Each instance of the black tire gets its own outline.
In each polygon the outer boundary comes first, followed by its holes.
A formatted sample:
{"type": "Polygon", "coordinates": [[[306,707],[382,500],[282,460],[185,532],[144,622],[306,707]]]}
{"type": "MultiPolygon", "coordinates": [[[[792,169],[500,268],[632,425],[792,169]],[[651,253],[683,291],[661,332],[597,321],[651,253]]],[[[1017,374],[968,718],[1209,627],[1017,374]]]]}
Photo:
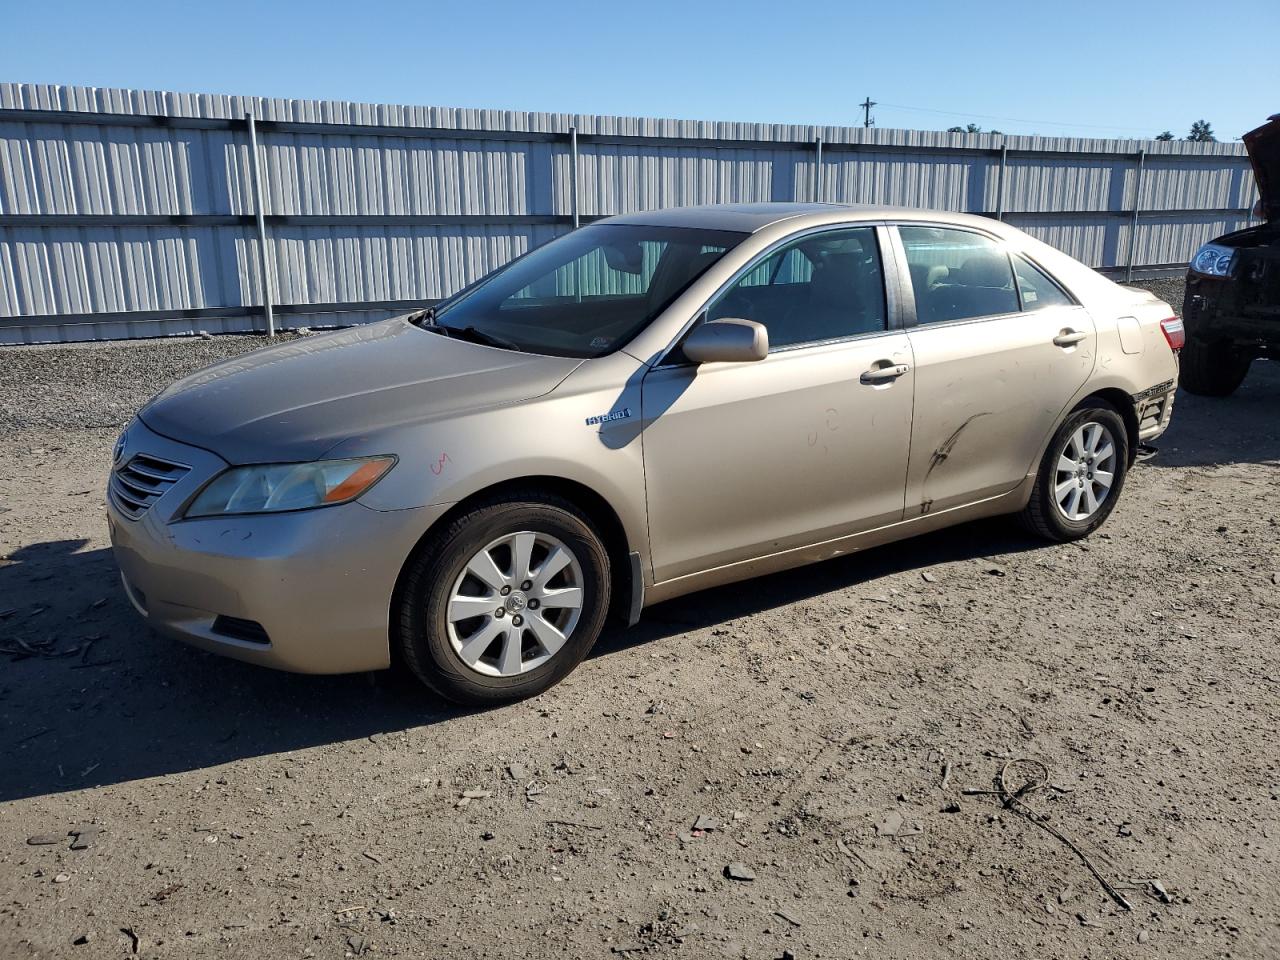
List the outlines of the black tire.
{"type": "Polygon", "coordinates": [[[1129,464],[1129,441],[1124,421],[1114,407],[1104,401],[1094,399],[1086,401],[1066,418],[1055,433],[1044,454],[1029,502],[1019,515],[1019,520],[1025,529],[1048,540],[1062,542],[1086,537],[1099,527],[1111,513],[1121,493],[1129,464]],[[1054,492],[1058,476],[1058,463],[1072,437],[1080,427],[1091,422],[1098,423],[1106,428],[1115,446],[1112,484],[1096,511],[1085,519],[1069,519],[1055,501],[1054,492]]]}
{"type": "Polygon", "coordinates": [[[587,517],[572,504],[554,496],[531,492],[479,504],[431,535],[409,561],[399,590],[396,622],[399,651],[413,675],[441,696],[457,704],[488,706],[521,700],[544,692],[569,674],[589,652],[603,627],[610,602],[610,562],[602,541],[587,517]],[[447,616],[449,597],[470,560],[497,538],[519,531],[542,533],[555,538],[572,552],[581,571],[583,600],[576,624],[562,647],[543,664],[514,676],[488,676],[468,666],[450,643],[447,616]]]}
{"type": "Polygon", "coordinates": [[[1181,352],[1179,382],[1184,389],[1193,394],[1211,397],[1224,397],[1230,395],[1241,385],[1251,366],[1252,358],[1236,349],[1229,341],[1207,341],[1191,337],[1181,352]]]}

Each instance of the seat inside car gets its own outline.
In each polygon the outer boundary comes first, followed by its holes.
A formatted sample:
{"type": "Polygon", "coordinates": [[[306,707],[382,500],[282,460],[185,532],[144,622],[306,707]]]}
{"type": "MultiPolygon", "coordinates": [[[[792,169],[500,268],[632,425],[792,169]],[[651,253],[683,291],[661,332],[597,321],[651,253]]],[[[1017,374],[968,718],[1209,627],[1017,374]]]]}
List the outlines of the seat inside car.
{"type": "Polygon", "coordinates": [[[884,329],[878,273],[861,252],[828,254],[814,266],[805,301],[786,313],[785,342],[805,342],[842,337],[884,329]]]}
{"type": "MultiPolygon", "coordinates": [[[[1013,313],[1018,311],[1018,299],[1012,285],[1012,274],[1007,259],[989,255],[978,255],[967,258],[961,268],[948,271],[941,282],[928,283],[919,301],[926,307],[924,315],[918,318],[921,323],[937,322],[945,320],[1013,313]]],[[[935,271],[929,270],[929,280],[933,279],[935,271]]]]}

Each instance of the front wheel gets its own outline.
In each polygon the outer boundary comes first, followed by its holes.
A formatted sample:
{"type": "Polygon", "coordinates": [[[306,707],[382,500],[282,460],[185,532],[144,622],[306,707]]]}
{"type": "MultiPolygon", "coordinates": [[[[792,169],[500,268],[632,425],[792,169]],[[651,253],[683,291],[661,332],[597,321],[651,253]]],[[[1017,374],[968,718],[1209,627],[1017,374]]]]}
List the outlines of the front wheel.
{"type": "Polygon", "coordinates": [[[481,504],[456,519],[426,541],[410,562],[399,595],[399,645],[405,662],[418,678],[449,701],[480,706],[510,702],[539,694],[564,678],[588,654],[603,625],[611,597],[608,553],[587,518],[571,504],[554,497],[533,494],[481,504]]]}
{"type": "Polygon", "coordinates": [[[1083,538],[1098,528],[1110,514],[1121,491],[1129,463],[1127,434],[1123,421],[1113,407],[1096,400],[1074,411],[1059,428],[1045,452],[1029,502],[1020,515],[1020,520],[1027,529],[1047,539],[1060,542],[1083,538]]]}

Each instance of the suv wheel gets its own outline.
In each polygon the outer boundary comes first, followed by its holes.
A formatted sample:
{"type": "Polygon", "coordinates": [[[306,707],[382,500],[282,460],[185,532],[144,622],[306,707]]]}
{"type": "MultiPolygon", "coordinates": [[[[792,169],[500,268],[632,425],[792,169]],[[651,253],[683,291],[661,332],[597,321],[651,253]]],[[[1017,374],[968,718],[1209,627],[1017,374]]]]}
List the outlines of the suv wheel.
{"type": "Polygon", "coordinates": [[[610,601],[609,561],[603,544],[586,517],[571,504],[554,497],[532,494],[483,504],[463,514],[426,542],[409,563],[399,596],[398,640],[405,662],[418,678],[448,700],[469,705],[493,705],[537,695],[563,679],[589,652],[601,630],[610,601]]]}
{"type": "Polygon", "coordinates": [[[1019,518],[1027,529],[1047,539],[1061,542],[1085,537],[1098,528],[1110,514],[1121,491],[1129,462],[1127,433],[1122,419],[1113,407],[1101,401],[1089,401],[1066,418],[1050,442],[1040,466],[1030,500],[1019,518]]]}
{"type": "Polygon", "coordinates": [[[1179,382],[1182,387],[1191,393],[1204,396],[1223,397],[1230,395],[1241,385],[1251,365],[1251,358],[1235,348],[1227,341],[1206,341],[1190,337],[1181,353],[1179,382]]]}

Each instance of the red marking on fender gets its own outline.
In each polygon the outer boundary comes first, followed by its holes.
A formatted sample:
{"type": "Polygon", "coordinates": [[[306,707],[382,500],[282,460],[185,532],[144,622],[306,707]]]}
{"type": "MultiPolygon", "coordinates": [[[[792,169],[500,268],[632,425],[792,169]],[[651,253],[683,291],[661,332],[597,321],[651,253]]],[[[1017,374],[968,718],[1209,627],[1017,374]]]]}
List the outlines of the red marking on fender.
{"type": "Polygon", "coordinates": [[[441,474],[447,463],[451,462],[448,453],[442,453],[436,463],[431,465],[430,468],[433,474],[437,476],[441,474]]]}

